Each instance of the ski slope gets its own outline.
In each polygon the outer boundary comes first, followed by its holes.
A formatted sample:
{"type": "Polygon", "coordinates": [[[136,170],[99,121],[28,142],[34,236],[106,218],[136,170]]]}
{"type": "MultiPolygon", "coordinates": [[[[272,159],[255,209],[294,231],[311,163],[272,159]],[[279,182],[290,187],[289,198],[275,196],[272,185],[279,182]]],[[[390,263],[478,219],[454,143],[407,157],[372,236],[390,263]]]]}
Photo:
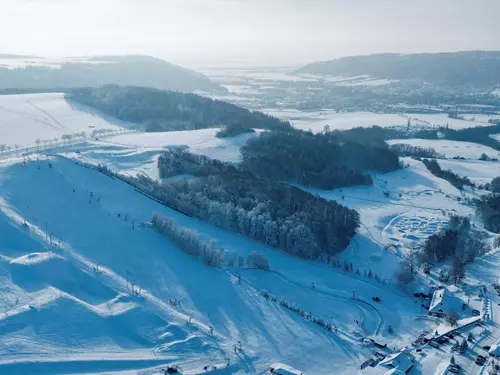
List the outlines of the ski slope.
{"type": "MultiPolygon", "coordinates": [[[[178,147],[224,161],[239,162],[241,145],[259,132],[222,139],[215,137],[218,128],[193,131],[125,134],[54,149],[49,156],[32,157],[25,165],[20,159],[0,160],[0,374],[159,374],[167,364],[179,364],[185,374],[203,374],[205,366],[218,366],[212,373],[265,374],[272,362],[284,362],[311,374],[354,374],[375,348],[360,341],[367,336],[387,343],[391,349],[410,345],[420,333],[442,329],[442,323],[428,317],[418,301],[395,285],[394,273],[412,246],[421,246],[428,236],[446,228],[450,213],[475,217],[474,207],[462,199],[480,194],[469,189],[461,192],[442,179],[433,176],[421,162],[404,157],[405,168],[384,175],[373,174],[374,185],[331,190],[305,189],[359,211],[362,223],[359,233],[338,259],[351,263],[361,274],[344,272],[321,263],[303,260],[178,213],[146,197],[129,186],[77,163],[102,164],[126,174],[144,174],[157,179],[156,159],[166,147],[178,147]],[[197,230],[204,241],[215,239],[219,247],[243,256],[257,249],[269,258],[270,272],[229,267],[212,269],[193,259],[147,225],[153,212],[162,212],[183,226],[197,230]],[[336,332],[330,332],[260,295],[265,291],[335,325],[336,332]],[[382,282],[362,276],[370,271],[376,274],[382,282]],[[373,297],[378,296],[383,302],[374,304],[373,297]],[[181,303],[175,306],[168,302],[173,299],[181,303]]],[[[0,127],[8,141],[26,145],[54,130],[55,136],[85,130],[128,126],[69,105],[60,94],[36,94],[1,97],[8,115],[16,129],[0,127]]],[[[460,142],[415,140],[400,141],[434,148],[441,153],[478,159],[482,152],[498,158],[498,152],[479,145],[460,142]]],[[[497,163],[474,160],[439,160],[443,167],[481,182],[496,176],[497,163]]],[[[472,285],[469,296],[484,282],[493,282],[500,252],[494,251],[472,264],[468,280],[472,285]]],[[[421,360],[422,369],[433,371],[441,366],[444,358],[430,354],[421,360]]],[[[482,301],[473,299],[472,304],[480,306],[482,301]]],[[[374,119],[367,114],[366,124],[374,119]]],[[[467,295],[457,292],[465,300],[467,295]]]]}
{"type": "Polygon", "coordinates": [[[206,365],[226,366],[229,359],[229,373],[265,373],[270,362],[283,361],[312,373],[331,371],[348,374],[358,365],[368,349],[359,342],[360,337],[377,334],[385,336],[388,324],[397,332],[386,339],[399,344],[407,343],[430,323],[425,320],[411,324],[414,315],[422,313],[420,307],[394,286],[374,283],[315,262],[307,262],[175,212],[140,194],[126,185],[60,156],[26,163],[3,163],[0,169],[0,228],[4,234],[0,239],[2,289],[0,293],[2,316],[0,323],[0,373],[45,374],[88,372],[95,373],[150,368],[145,373],[155,373],[154,367],[174,362],[192,373],[201,373],[206,365]],[[265,252],[273,272],[232,269],[212,269],[192,259],[150,228],[133,225],[147,220],[158,211],[170,216],[181,225],[196,229],[204,239],[216,238],[218,246],[245,255],[254,250],[265,252]],[[333,322],[341,331],[337,334],[330,332],[261,297],[258,292],[264,289],[333,322]],[[376,295],[385,302],[374,307],[351,298],[353,290],[363,302],[376,295]],[[242,343],[243,353],[233,353],[238,340],[242,343]],[[173,297],[182,303],[176,308],[167,302],[173,297]],[[240,272],[243,282],[237,283],[236,272],[240,272]]]}

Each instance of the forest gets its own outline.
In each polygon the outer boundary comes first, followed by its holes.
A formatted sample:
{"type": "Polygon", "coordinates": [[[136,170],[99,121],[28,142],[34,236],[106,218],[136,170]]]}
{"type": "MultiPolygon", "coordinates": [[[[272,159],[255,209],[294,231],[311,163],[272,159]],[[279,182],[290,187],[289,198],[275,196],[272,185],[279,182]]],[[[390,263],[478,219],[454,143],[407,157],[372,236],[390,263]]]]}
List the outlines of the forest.
{"type": "Polygon", "coordinates": [[[166,179],[162,184],[141,175],[135,178],[122,176],[111,171],[103,166],[99,167],[102,172],[126,181],[144,193],[149,195],[176,210],[209,223],[241,234],[270,246],[281,249],[296,256],[308,259],[327,260],[347,246],[359,227],[360,221],[358,213],[335,202],[324,199],[287,184],[259,179],[247,171],[238,168],[232,165],[177,149],[165,151],[158,160],[158,165],[162,178],[182,174],[184,178],[166,179]]]}
{"type": "Polygon", "coordinates": [[[478,214],[480,215],[483,221],[484,225],[486,229],[495,233],[500,233],[500,195],[497,193],[492,193],[494,194],[484,196],[476,201],[476,206],[478,214]]]}
{"type": "MultiPolygon", "coordinates": [[[[249,131],[254,128],[274,130],[284,130],[292,128],[289,123],[257,111],[251,111],[223,101],[215,100],[197,95],[142,87],[128,86],[107,85],[97,88],[80,88],[70,89],[65,95],[66,100],[88,106],[121,120],[139,124],[147,131],[153,132],[158,131],[189,130],[218,127],[227,127],[226,132],[230,135],[240,134],[249,131]]],[[[224,132],[219,136],[225,136],[224,132]]]]}
{"type": "Polygon", "coordinates": [[[363,136],[359,137],[354,131],[341,132],[337,131],[314,134],[309,132],[295,130],[286,132],[271,132],[265,133],[248,141],[242,149],[242,158],[241,167],[260,177],[280,181],[290,181],[304,186],[325,189],[333,189],[347,186],[372,184],[372,178],[365,172],[391,172],[401,167],[396,153],[392,152],[382,138],[363,136]]]}

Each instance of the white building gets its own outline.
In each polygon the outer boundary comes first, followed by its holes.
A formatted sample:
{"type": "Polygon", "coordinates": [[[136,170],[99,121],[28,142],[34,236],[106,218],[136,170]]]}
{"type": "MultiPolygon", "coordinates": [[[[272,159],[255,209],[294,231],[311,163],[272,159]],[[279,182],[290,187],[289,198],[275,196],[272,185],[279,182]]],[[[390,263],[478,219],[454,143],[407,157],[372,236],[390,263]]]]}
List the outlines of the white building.
{"type": "Polygon", "coordinates": [[[413,367],[415,363],[415,359],[407,350],[403,350],[403,351],[393,354],[389,356],[379,363],[379,365],[390,369],[386,374],[389,375],[402,375],[407,374],[413,367]]]}
{"type": "Polygon", "coordinates": [[[496,344],[492,345],[488,353],[490,354],[488,355],[498,358],[500,358],[500,341],[496,344]]]}

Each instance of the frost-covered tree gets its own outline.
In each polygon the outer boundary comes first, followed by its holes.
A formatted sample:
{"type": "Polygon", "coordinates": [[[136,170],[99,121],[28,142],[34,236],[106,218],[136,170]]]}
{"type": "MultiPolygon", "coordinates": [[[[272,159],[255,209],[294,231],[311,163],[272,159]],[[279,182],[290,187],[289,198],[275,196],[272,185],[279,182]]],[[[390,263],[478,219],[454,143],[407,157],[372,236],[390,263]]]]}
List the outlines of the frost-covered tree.
{"type": "Polygon", "coordinates": [[[267,258],[261,253],[257,251],[254,251],[248,255],[247,258],[247,266],[251,268],[255,268],[259,269],[268,270],[269,268],[269,264],[267,258]]]}
{"type": "Polygon", "coordinates": [[[446,320],[450,326],[455,326],[457,325],[458,317],[457,313],[455,311],[451,310],[451,312],[450,310],[446,316],[446,320]]]}

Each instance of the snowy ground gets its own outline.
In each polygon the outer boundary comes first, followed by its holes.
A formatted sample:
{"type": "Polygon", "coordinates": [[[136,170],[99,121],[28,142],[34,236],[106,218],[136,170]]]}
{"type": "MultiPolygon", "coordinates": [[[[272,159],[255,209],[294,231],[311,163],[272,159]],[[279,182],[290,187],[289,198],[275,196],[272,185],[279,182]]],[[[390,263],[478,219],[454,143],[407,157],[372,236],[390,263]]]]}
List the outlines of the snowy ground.
{"type": "Polygon", "coordinates": [[[26,165],[5,162],[0,169],[0,193],[2,197],[0,223],[3,235],[0,239],[2,289],[0,295],[4,315],[0,322],[0,352],[0,372],[27,374],[34,371],[29,362],[42,362],[38,374],[70,373],[80,371],[96,372],[152,366],[173,361],[195,373],[208,364],[225,364],[230,356],[230,372],[249,372],[264,373],[269,363],[280,360],[315,373],[330,370],[345,373],[358,366],[367,349],[358,343],[359,337],[369,334],[386,335],[387,326],[391,324],[397,334],[391,339],[399,344],[408,343],[431,323],[425,320],[414,325],[412,316],[423,313],[418,305],[394,286],[368,282],[365,278],[346,274],[317,263],[309,263],[177,213],[137,193],[134,189],[64,158],[58,157],[52,160],[33,161],[26,165]],[[182,225],[197,229],[203,238],[216,238],[220,246],[244,255],[257,248],[266,253],[274,272],[262,274],[262,271],[214,270],[194,261],[151,229],[133,228],[131,221],[147,221],[154,211],[160,211],[172,217],[182,225]],[[334,322],[341,330],[340,336],[330,333],[263,299],[258,294],[259,289],[267,289],[276,295],[334,322]],[[351,299],[353,289],[362,300],[369,301],[374,294],[385,302],[374,307],[351,299]],[[239,339],[243,344],[245,354],[236,359],[231,350],[239,339]],[[167,303],[169,297],[181,300],[181,307],[174,308],[167,303]],[[133,295],[126,279],[134,283],[141,296],[133,295]],[[243,283],[237,284],[233,272],[241,272],[243,283]],[[215,336],[210,335],[209,326],[214,327],[215,336]],[[361,328],[354,324],[354,319],[360,322],[361,328]]]}
{"type": "Polygon", "coordinates": [[[250,138],[257,136],[262,130],[258,130],[254,133],[248,133],[233,137],[225,138],[217,138],[216,134],[219,128],[188,131],[162,132],[152,133],[137,133],[112,136],[99,141],[91,141],[75,146],[51,150],[69,157],[96,164],[105,164],[111,169],[131,175],[144,174],[154,179],[159,179],[157,164],[157,160],[162,151],[170,147],[176,147],[188,150],[191,152],[228,162],[234,163],[239,161],[241,156],[240,149],[250,138]]]}
{"type": "Polygon", "coordinates": [[[72,134],[83,131],[89,134],[95,129],[108,129],[131,128],[132,125],[110,117],[104,116],[89,108],[79,105],[68,103],[64,98],[64,94],[58,93],[43,94],[0,95],[0,143],[12,147],[16,145],[20,148],[35,146],[35,139],[46,140],[60,139],[63,134],[72,134]]]}
{"type": "MultiPolygon", "coordinates": [[[[62,156],[27,163],[3,162],[0,168],[0,280],[0,314],[0,373],[16,374],[111,373],[141,369],[143,374],[156,373],[154,369],[170,363],[180,364],[187,373],[202,373],[205,365],[225,366],[230,360],[229,373],[265,373],[269,364],[276,361],[286,362],[311,374],[333,371],[340,374],[351,374],[370,354],[371,347],[358,341],[363,336],[377,336],[392,348],[408,345],[421,333],[434,331],[443,325],[437,320],[428,318],[420,303],[393,284],[383,284],[362,276],[364,271],[371,270],[389,282],[399,261],[407,255],[407,245],[420,242],[446,225],[448,213],[473,214],[473,208],[458,202],[459,192],[445,181],[432,176],[420,162],[405,158],[406,169],[375,177],[375,186],[313,192],[360,210],[363,224],[359,234],[341,257],[361,270],[361,275],[349,274],[316,262],[306,262],[242,237],[185,216],[160,205],[121,183],[62,156]],[[192,259],[151,229],[131,224],[148,220],[155,211],[163,212],[182,225],[198,230],[203,239],[215,238],[220,246],[242,255],[258,249],[268,256],[272,272],[227,268],[223,270],[211,269],[192,259]],[[260,297],[259,290],[265,290],[333,323],[339,330],[338,334],[331,333],[260,297]],[[233,350],[240,340],[245,351],[236,355],[233,350]],[[174,308],[167,301],[173,297],[182,304],[174,308]],[[372,296],[379,296],[383,302],[373,305],[372,296]],[[236,272],[241,274],[242,282],[237,283],[236,272]],[[131,293],[131,283],[139,294],[131,293]],[[387,334],[389,324],[395,333],[387,334]],[[353,291],[360,300],[352,299],[353,291]]],[[[476,263],[471,276],[472,281],[491,275],[498,259],[486,257],[476,263]]],[[[420,365],[429,369],[445,361],[429,361],[433,348],[420,365]]]]}
{"type": "Polygon", "coordinates": [[[397,114],[381,114],[366,112],[355,112],[339,113],[329,110],[306,112],[283,109],[264,109],[263,111],[269,114],[291,122],[294,127],[305,130],[311,129],[315,133],[323,131],[325,125],[329,125],[331,129],[349,129],[355,127],[369,127],[374,125],[385,126],[405,126],[408,120],[405,116],[397,114]]]}
{"type": "MultiPolygon", "coordinates": [[[[155,374],[168,363],[180,364],[186,374],[202,374],[204,366],[218,366],[220,373],[266,373],[269,364],[280,360],[311,374],[327,373],[354,374],[375,348],[360,341],[366,335],[387,343],[391,349],[410,345],[420,333],[450,329],[438,319],[429,318],[419,302],[395,285],[394,272],[411,247],[420,247],[428,236],[446,227],[450,214],[469,215],[477,226],[474,207],[460,199],[481,194],[471,190],[460,192],[449,183],[432,175],[421,162],[405,158],[405,169],[382,175],[373,175],[374,185],[331,190],[307,190],[360,211],[362,225],[358,234],[339,258],[351,263],[361,274],[344,272],[320,263],[305,261],[183,215],[161,205],[120,182],[77,164],[78,160],[107,166],[128,174],[144,173],[157,179],[156,158],[165,147],[179,147],[228,162],[239,162],[241,146],[257,133],[222,139],[215,138],[216,128],[193,131],[125,134],[50,150],[51,157],[32,158],[24,166],[21,159],[0,160],[0,374],[140,373],[155,374]],[[171,217],[181,225],[198,230],[203,240],[216,239],[219,246],[244,256],[256,249],[268,256],[272,272],[236,268],[212,269],[194,260],[150,228],[137,226],[159,211],[171,217]],[[338,332],[328,332],[258,295],[263,289],[336,325],[338,332]],[[372,270],[383,282],[362,276],[372,270]],[[173,298],[181,302],[177,307],[168,302],[173,298]],[[373,303],[372,296],[381,297],[382,303],[373,303]],[[240,340],[243,352],[233,350],[240,340]]],[[[81,131],[127,125],[69,105],[60,94],[0,96],[1,143],[27,145],[39,139],[81,131]]],[[[332,128],[379,125],[406,125],[405,115],[360,113],[336,114],[326,111],[306,115],[299,111],[282,111],[282,115],[320,132],[327,122],[332,128]]],[[[452,289],[463,301],[471,297],[471,306],[481,308],[483,301],[476,293],[483,283],[491,284],[500,262],[500,252],[494,250],[471,265],[467,281],[469,290],[452,289]]],[[[499,152],[472,143],[419,140],[394,141],[433,148],[449,157],[460,156],[477,160],[482,152],[498,158],[499,152]]],[[[479,182],[496,177],[499,163],[470,160],[439,160],[442,167],[479,182]]],[[[413,374],[438,374],[446,368],[450,350],[426,347],[413,374]]],[[[472,375],[478,369],[471,359],[486,344],[500,336],[498,323],[490,324],[483,339],[460,362],[472,375]]],[[[500,317],[497,294],[489,287],[493,319],[500,317]]],[[[427,284],[436,283],[436,275],[420,276],[419,280],[427,284]]],[[[483,329],[473,327],[474,334],[479,337],[483,329]]]]}
{"type": "Polygon", "coordinates": [[[419,114],[407,114],[411,119],[411,123],[416,125],[417,124],[433,126],[435,127],[440,126],[446,127],[447,126],[452,129],[461,129],[474,127],[481,126],[489,126],[488,122],[484,121],[484,117],[474,117],[474,121],[472,121],[472,116],[466,116],[465,118],[470,120],[464,120],[449,118],[446,113],[426,114],[419,114]]]}
{"type": "Polygon", "coordinates": [[[438,161],[442,169],[448,169],[462,177],[469,177],[470,180],[479,184],[489,183],[494,178],[500,175],[500,163],[493,161],[469,160],[451,160],[449,159],[445,160],[443,159],[438,161]]]}
{"type": "Polygon", "coordinates": [[[427,148],[430,147],[435,149],[439,153],[448,158],[461,157],[468,159],[479,159],[484,152],[490,158],[500,158],[500,152],[490,147],[470,142],[466,142],[443,140],[413,139],[401,139],[399,140],[389,140],[387,144],[396,144],[400,143],[427,148]]]}

